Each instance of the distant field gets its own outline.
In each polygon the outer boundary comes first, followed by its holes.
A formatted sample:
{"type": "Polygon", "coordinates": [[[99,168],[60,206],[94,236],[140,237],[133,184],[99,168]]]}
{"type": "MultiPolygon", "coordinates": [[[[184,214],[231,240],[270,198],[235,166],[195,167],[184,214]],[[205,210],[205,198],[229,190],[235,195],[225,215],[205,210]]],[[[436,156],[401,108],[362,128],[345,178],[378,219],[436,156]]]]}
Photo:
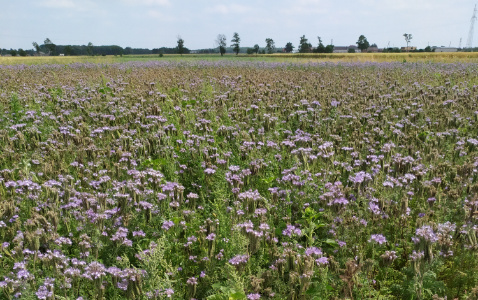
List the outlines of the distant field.
{"type": "Polygon", "coordinates": [[[258,60],[272,62],[292,62],[296,63],[305,62],[319,62],[323,61],[340,62],[392,62],[396,61],[403,62],[433,62],[437,63],[468,62],[478,62],[478,52],[458,52],[456,53],[347,53],[317,54],[313,53],[307,54],[300,54],[296,53],[292,54],[254,55],[241,54],[237,56],[232,54],[228,54],[222,57],[217,54],[189,54],[181,56],[179,55],[164,55],[162,58],[157,55],[136,55],[114,56],[96,56],[92,57],[88,56],[22,57],[0,57],[0,64],[8,65],[21,64],[67,64],[79,62],[104,63],[118,63],[132,61],[167,60],[229,60],[254,61],[258,60]]]}

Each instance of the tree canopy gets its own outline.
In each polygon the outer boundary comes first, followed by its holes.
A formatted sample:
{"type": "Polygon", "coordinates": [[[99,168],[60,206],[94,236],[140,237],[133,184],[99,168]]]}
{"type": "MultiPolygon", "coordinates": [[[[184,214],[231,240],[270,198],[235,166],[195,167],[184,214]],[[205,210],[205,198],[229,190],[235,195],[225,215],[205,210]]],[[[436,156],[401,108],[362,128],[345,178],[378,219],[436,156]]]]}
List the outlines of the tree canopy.
{"type": "Polygon", "coordinates": [[[177,53],[181,55],[181,57],[184,52],[184,40],[180,37],[182,36],[178,36],[177,39],[177,53]]]}
{"type": "Polygon", "coordinates": [[[236,31],[233,35],[233,39],[231,41],[231,47],[232,47],[234,52],[235,52],[237,56],[240,50],[240,38],[238,33],[236,31]]]}
{"type": "Polygon", "coordinates": [[[266,49],[268,54],[272,54],[274,52],[275,48],[275,44],[273,40],[274,39],[268,38],[266,38],[266,49]]]}
{"type": "Polygon", "coordinates": [[[226,52],[226,42],[227,40],[225,35],[223,34],[218,34],[217,38],[216,39],[216,43],[219,47],[219,50],[222,57],[226,52]]]}
{"type": "Polygon", "coordinates": [[[367,39],[364,35],[360,35],[360,36],[357,42],[356,43],[359,49],[363,52],[368,49],[370,45],[367,39]]]}
{"type": "Polygon", "coordinates": [[[299,49],[299,53],[307,53],[311,51],[312,45],[309,43],[307,38],[306,38],[304,34],[301,38],[300,36],[299,49]]]}
{"type": "Polygon", "coordinates": [[[294,48],[295,48],[291,42],[288,42],[285,47],[285,52],[290,53],[292,52],[294,48]]]}

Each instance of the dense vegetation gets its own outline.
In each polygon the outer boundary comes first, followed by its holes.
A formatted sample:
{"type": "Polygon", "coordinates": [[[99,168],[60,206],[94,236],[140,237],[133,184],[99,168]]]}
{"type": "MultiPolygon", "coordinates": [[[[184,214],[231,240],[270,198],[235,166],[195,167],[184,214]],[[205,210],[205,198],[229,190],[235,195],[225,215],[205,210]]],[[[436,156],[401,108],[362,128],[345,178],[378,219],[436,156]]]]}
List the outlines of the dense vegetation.
{"type": "Polygon", "coordinates": [[[478,69],[476,64],[438,64],[382,63],[302,64],[228,61],[188,62],[157,61],[140,63],[0,66],[0,237],[0,291],[6,299],[165,299],[331,299],[354,298],[419,299],[444,298],[475,299],[478,295],[478,197],[478,106],[478,69]]]}

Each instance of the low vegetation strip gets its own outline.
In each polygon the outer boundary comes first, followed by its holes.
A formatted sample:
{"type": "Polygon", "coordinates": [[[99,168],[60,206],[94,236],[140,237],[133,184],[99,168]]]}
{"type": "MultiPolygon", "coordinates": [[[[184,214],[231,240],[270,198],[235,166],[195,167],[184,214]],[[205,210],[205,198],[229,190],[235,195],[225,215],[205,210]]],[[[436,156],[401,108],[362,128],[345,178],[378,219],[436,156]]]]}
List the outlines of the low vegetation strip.
{"type": "Polygon", "coordinates": [[[475,299],[478,295],[478,125],[478,69],[476,64],[321,62],[296,63],[286,62],[197,60],[183,61],[165,60],[106,64],[84,63],[45,65],[0,65],[0,251],[0,291],[5,299],[357,299],[439,299],[446,298],[475,299]]]}
{"type": "Polygon", "coordinates": [[[128,55],[86,56],[40,56],[18,57],[0,57],[0,65],[14,65],[23,64],[27,65],[46,64],[61,64],[66,65],[80,62],[101,64],[108,63],[121,63],[133,61],[216,61],[220,62],[231,61],[286,62],[295,63],[318,62],[326,62],[328,61],[337,63],[358,62],[410,62],[433,63],[478,63],[478,52],[455,52],[451,53],[441,52],[425,52],[421,53],[331,53],[327,54],[321,53],[286,53],[264,54],[240,54],[236,56],[235,54],[226,54],[222,57],[217,54],[186,54],[184,55],[166,54],[162,56],[145,54],[141,55],[128,55]]]}

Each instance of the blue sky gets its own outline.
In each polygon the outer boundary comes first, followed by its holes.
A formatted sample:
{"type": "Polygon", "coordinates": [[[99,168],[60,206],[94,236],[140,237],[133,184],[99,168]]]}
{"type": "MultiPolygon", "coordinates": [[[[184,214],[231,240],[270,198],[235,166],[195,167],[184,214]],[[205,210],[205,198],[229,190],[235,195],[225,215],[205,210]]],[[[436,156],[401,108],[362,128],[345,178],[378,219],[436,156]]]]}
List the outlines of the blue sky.
{"type": "MultiPolygon", "coordinates": [[[[191,49],[214,47],[217,34],[225,34],[229,44],[234,32],[238,32],[241,38],[241,46],[265,45],[265,38],[273,38],[277,47],[282,47],[289,41],[297,48],[300,36],[305,35],[314,46],[318,43],[317,36],[321,36],[325,44],[332,42],[337,46],[353,45],[361,34],[365,35],[370,43],[377,43],[379,47],[394,46],[405,46],[404,33],[411,33],[413,37],[411,45],[422,48],[428,45],[458,46],[461,37],[463,48],[466,44],[475,1],[467,0],[324,0],[278,0],[274,1],[256,0],[207,0],[26,0],[18,1],[0,0],[0,48],[16,48],[31,49],[33,40],[41,44],[47,36],[56,44],[67,44],[82,45],[91,42],[95,45],[116,45],[140,48],[175,47],[178,34],[185,40],[185,46],[191,49]]],[[[478,46],[478,24],[475,25],[474,46],[478,46]]]]}

